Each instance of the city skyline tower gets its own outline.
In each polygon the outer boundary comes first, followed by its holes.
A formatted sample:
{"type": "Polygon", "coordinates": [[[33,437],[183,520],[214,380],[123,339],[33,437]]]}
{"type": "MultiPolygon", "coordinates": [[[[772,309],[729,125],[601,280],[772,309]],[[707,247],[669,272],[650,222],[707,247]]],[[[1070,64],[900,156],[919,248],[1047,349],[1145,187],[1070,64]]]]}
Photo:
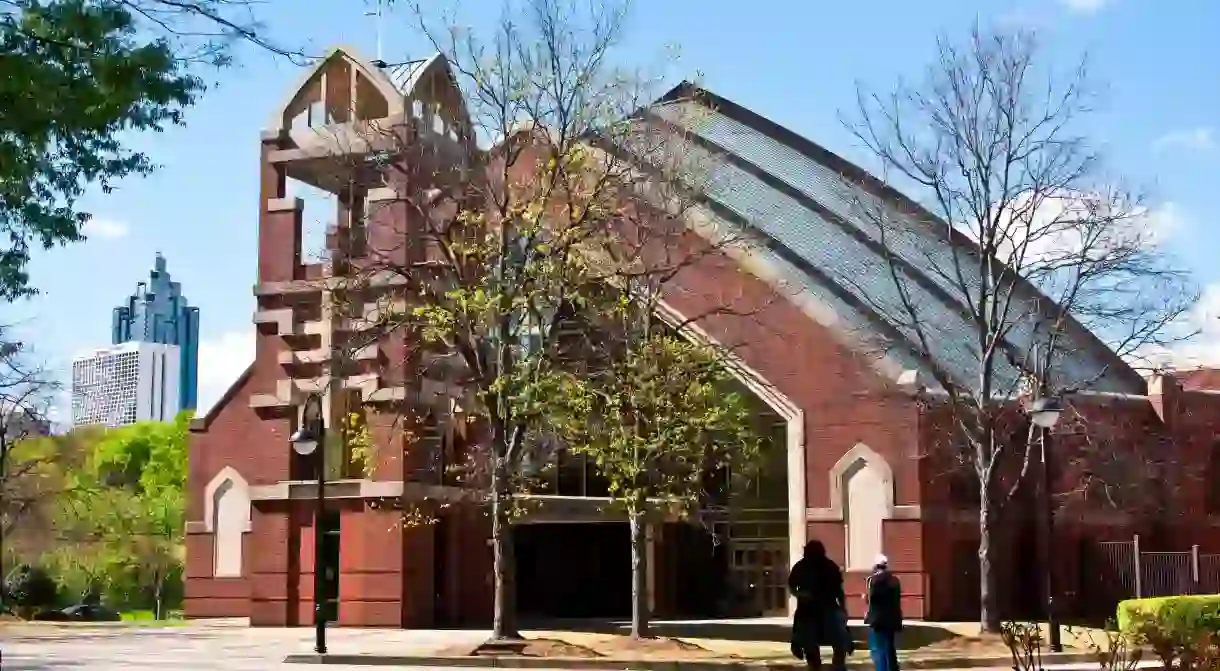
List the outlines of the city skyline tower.
{"type": "Polygon", "coordinates": [[[177,406],[181,410],[194,410],[197,406],[198,380],[198,357],[200,317],[199,308],[190,306],[179,282],[172,281],[165,258],[158,251],[148,281],[138,282],[136,290],[124,303],[113,310],[111,343],[115,345],[131,342],[145,342],[176,346],[179,357],[179,382],[177,406]]]}

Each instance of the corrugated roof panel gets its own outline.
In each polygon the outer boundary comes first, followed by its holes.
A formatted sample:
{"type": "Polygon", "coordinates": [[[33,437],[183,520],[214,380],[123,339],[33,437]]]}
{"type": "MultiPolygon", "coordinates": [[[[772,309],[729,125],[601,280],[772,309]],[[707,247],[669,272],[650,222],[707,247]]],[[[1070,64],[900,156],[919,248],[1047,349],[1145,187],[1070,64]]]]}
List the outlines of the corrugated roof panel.
{"type": "MultiPolygon", "coordinates": [[[[834,170],[770,136],[715,111],[692,108],[693,103],[683,102],[657,106],[653,111],[661,117],[685,127],[706,140],[757,167],[807,196],[838,219],[888,249],[941,288],[957,303],[964,299],[963,290],[957,280],[955,263],[961,263],[969,290],[977,291],[977,266],[972,257],[960,252],[957,260],[945,237],[934,230],[935,222],[921,222],[856,184],[845,179],[834,170]]],[[[1062,383],[1070,384],[1102,378],[1093,384],[1092,388],[1128,391],[1116,375],[1105,375],[1112,362],[1099,356],[1094,345],[1081,343],[1065,349],[1078,353],[1056,367],[1062,383]]],[[[1014,323],[1007,339],[1024,353],[1035,337],[1031,318],[1014,323]]],[[[973,341],[974,329],[959,316],[954,316],[962,325],[954,331],[973,341]]],[[[1035,314],[1034,306],[1027,300],[1013,315],[1035,314]]],[[[885,263],[875,252],[867,251],[879,263],[885,263]]],[[[929,294],[926,300],[940,303],[929,294]]]]}
{"type": "MultiPolygon", "coordinates": [[[[906,315],[887,263],[855,237],[793,198],[770,187],[756,177],[692,142],[673,137],[670,141],[687,143],[681,151],[692,159],[700,172],[698,179],[707,195],[799,256],[802,260],[826,275],[840,287],[883,314],[898,317],[906,315]]],[[[935,358],[938,364],[959,380],[973,379],[978,359],[973,347],[973,333],[962,320],[942,303],[926,295],[916,295],[926,332],[940,348],[935,358]]],[[[914,339],[917,333],[907,324],[895,319],[897,329],[907,338],[914,339]]],[[[1002,364],[999,370],[1001,379],[1015,380],[1015,371],[1002,364]]],[[[918,286],[913,280],[902,284],[909,289],[918,286]]]]}

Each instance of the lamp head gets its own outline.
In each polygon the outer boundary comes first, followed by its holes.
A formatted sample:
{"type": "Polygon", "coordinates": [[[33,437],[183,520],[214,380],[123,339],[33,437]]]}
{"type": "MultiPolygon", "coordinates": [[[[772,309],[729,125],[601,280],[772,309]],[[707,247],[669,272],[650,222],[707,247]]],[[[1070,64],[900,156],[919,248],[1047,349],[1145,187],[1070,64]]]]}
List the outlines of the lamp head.
{"type": "Polygon", "coordinates": [[[302,412],[300,427],[290,438],[294,451],[301,455],[309,455],[314,453],[317,448],[322,428],[322,406],[321,399],[317,394],[307,397],[302,412]]]}
{"type": "Polygon", "coordinates": [[[305,456],[312,454],[316,451],[318,443],[317,438],[312,431],[303,428],[294,433],[290,439],[294,452],[300,455],[305,456]]]}
{"type": "Polygon", "coordinates": [[[1063,411],[1062,403],[1057,397],[1049,396],[1035,399],[1028,409],[1031,420],[1037,427],[1048,429],[1054,427],[1058,422],[1063,411]]]}

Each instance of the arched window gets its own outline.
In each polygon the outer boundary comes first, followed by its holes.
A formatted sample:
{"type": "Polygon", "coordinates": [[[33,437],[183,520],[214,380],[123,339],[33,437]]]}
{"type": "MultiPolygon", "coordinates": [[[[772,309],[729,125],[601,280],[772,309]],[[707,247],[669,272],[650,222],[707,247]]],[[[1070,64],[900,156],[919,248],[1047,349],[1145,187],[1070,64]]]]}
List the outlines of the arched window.
{"type": "Polygon", "coordinates": [[[213,547],[213,576],[219,578],[241,577],[243,573],[243,540],[250,523],[250,500],[247,483],[234,469],[226,468],[216,477],[208,488],[209,517],[206,521],[212,533],[213,547]]]}
{"type": "Polygon", "coordinates": [[[858,459],[843,477],[843,488],[846,501],[844,509],[846,526],[846,562],[848,570],[867,570],[871,568],[874,558],[883,551],[883,522],[887,513],[886,488],[889,484],[882,473],[865,459],[858,459]]]}
{"type": "Polygon", "coordinates": [[[832,497],[841,509],[844,523],[846,558],[846,569],[856,571],[869,571],[875,556],[883,551],[883,537],[884,521],[893,514],[893,473],[885,459],[866,445],[858,443],[837,461],[830,474],[832,497]]]}

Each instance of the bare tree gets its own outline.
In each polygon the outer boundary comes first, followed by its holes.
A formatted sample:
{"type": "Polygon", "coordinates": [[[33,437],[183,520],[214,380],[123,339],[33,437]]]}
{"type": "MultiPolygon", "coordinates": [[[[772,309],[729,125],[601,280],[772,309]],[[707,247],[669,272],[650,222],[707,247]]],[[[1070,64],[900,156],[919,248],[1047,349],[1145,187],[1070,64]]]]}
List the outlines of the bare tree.
{"type": "Polygon", "coordinates": [[[50,486],[43,472],[56,455],[35,449],[22,449],[50,433],[49,411],[59,386],[45,374],[42,368],[30,362],[24,344],[18,341],[2,340],[0,344],[0,581],[4,574],[5,541],[12,530],[48,493],[50,486]]]}
{"type": "Polygon", "coordinates": [[[1063,75],[1043,67],[1036,39],[1029,33],[992,33],[976,28],[963,46],[944,39],[923,83],[901,84],[888,94],[859,91],[858,110],[847,123],[881,173],[881,181],[853,173],[844,177],[843,195],[863,237],[879,251],[867,274],[841,278],[875,316],[880,336],[872,336],[880,352],[914,361],[949,409],[960,457],[979,482],[980,623],[985,631],[999,630],[991,536],[997,516],[1020,484],[1031,462],[1032,426],[1025,440],[1010,440],[1001,429],[1001,411],[1019,396],[1091,390],[1130,392],[1145,388],[1134,368],[1152,349],[1188,336],[1180,319],[1196,298],[1190,279],[1159,251],[1154,218],[1139,197],[1102,173],[1100,157],[1079,128],[1093,101],[1083,65],[1063,75]]]}

